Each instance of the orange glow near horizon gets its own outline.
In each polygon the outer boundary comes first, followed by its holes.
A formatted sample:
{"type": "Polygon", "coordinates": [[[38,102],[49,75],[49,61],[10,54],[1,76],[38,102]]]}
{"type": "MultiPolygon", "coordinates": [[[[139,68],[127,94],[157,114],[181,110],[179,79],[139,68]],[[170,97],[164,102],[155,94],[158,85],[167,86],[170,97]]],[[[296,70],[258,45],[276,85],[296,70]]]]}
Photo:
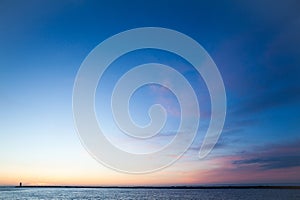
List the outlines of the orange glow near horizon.
{"type": "Polygon", "coordinates": [[[25,185],[52,185],[97,186],[154,186],[177,185],[199,185],[214,184],[251,183],[262,181],[267,182],[278,182],[284,180],[292,182],[295,182],[300,179],[299,174],[300,168],[296,167],[286,173],[283,169],[277,169],[265,171],[258,170],[255,166],[246,167],[241,169],[236,168],[232,163],[232,160],[237,159],[237,157],[227,156],[199,161],[198,167],[195,169],[195,163],[181,161],[168,168],[154,173],[135,175],[117,172],[99,165],[99,163],[94,163],[93,168],[89,167],[82,168],[78,167],[69,168],[54,169],[50,167],[39,170],[28,170],[28,168],[17,168],[9,170],[9,169],[0,172],[0,185],[18,185],[20,181],[25,185]]]}

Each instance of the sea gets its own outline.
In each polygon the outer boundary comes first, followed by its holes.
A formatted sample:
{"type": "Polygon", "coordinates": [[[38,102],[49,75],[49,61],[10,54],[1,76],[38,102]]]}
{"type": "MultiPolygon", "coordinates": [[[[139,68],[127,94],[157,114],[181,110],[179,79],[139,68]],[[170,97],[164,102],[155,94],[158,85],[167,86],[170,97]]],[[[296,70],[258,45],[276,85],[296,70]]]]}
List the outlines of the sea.
{"type": "Polygon", "coordinates": [[[174,200],[178,199],[183,200],[252,200],[300,200],[300,190],[294,189],[153,189],[137,188],[135,189],[131,188],[127,189],[121,188],[24,188],[4,187],[0,187],[0,200],[23,200],[32,199],[45,200],[49,199],[56,200],[54,199],[65,200],[78,200],[85,199],[89,200],[96,199],[103,199],[138,200],[149,199],[153,200],[157,199],[170,200],[174,200]]]}

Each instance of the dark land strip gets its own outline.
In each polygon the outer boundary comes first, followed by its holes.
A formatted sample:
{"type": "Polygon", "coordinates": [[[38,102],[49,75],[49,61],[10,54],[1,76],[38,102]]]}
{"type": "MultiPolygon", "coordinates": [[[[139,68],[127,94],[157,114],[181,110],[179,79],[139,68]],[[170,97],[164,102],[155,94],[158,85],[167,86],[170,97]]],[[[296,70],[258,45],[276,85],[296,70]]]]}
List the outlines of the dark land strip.
{"type": "Polygon", "coordinates": [[[51,186],[14,186],[17,188],[91,188],[116,189],[300,189],[300,186],[254,186],[256,185],[250,186],[53,186],[49,185],[51,186]]]}

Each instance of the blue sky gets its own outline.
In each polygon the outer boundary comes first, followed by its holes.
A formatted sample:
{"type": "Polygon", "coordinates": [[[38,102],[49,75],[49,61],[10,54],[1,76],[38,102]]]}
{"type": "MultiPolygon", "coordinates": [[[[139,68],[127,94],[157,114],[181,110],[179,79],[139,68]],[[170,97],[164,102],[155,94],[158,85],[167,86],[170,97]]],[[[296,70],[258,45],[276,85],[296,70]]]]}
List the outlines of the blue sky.
{"type": "MultiPolygon", "coordinates": [[[[300,148],[299,124],[300,116],[300,50],[300,25],[299,2],[290,0],[284,2],[262,1],[173,1],[16,1],[0,2],[0,184],[5,185],[15,184],[22,180],[28,184],[108,184],[208,184],[245,183],[300,183],[300,148]],[[217,65],[223,78],[227,96],[227,115],[224,129],[219,142],[214,150],[204,162],[193,158],[200,146],[208,117],[204,117],[198,137],[192,147],[180,161],[170,168],[158,173],[140,177],[120,174],[102,166],[86,153],[76,134],[72,111],[72,91],[76,74],[83,60],[94,47],[110,36],[129,29],[148,26],[163,27],[179,31],[193,38],[205,48],[217,65]],[[115,182],[100,179],[105,174],[109,174],[115,182]],[[254,177],[247,177],[247,173],[252,173],[254,177]],[[160,176],[162,181],[155,181],[160,176]],[[85,181],[80,182],[83,176],[85,181]]],[[[180,71],[189,64],[184,61],[164,52],[147,50],[130,54],[118,61],[120,65],[155,61],[172,65],[180,71]]],[[[145,123],[148,119],[141,117],[148,104],[156,101],[160,94],[154,94],[145,89],[136,94],[132,103],[132,110],[136,102],[138,109],[133,114],[140,123],[145,123]],[[141,105],[144,95],[148,96],[141,105]]],[[[195,86],[202,108],[203,116],[209,115],[209,97],[205,86],[191,71],[187,76],[195,86]]],[[[111,82],[110,76],[118,76],[122,71],[113,66],[108,74],[107,85],[111,82]]],[[[108,86],[100,89],[98,95],[107,95],[108,86]]],[[[163,97],[173,99],[169,92],[163,97]]],[[[175,106],[177,101],[172,100],[175,106]]]]}

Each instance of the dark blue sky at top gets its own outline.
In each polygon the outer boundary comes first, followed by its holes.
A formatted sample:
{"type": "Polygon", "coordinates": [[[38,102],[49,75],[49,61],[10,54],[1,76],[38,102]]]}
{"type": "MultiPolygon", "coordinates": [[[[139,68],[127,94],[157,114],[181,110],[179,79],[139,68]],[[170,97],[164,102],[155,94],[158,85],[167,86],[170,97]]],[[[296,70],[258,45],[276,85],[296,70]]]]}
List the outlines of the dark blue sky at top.
{"type": "Polygon", "coordinates": [[[115,34],[133,28],[150,26],[170,28],[181,32],[193,38],[203,46],[215,61],[223,77],[228,99],[228,105],[227,116],[223,134],[219,143],[230,146],[234,141],[238,152],[259,144],[269,144],[299,140],[300,102],[300,16],[299,12],[300,4],[297,0],[290,0],[278,2],[270,1],[165,1],[17,1],[5,0],[0,2],[0,89],[1,125],[8,133],[13,122],[12,118],[16,119],[18,123],[28,116],[38,124],[47,122],[56,123],[56,119],[65,121],[72,127],[71,97],[74,79],[82,61],[91,50],[102,41],[115,34]]]}

